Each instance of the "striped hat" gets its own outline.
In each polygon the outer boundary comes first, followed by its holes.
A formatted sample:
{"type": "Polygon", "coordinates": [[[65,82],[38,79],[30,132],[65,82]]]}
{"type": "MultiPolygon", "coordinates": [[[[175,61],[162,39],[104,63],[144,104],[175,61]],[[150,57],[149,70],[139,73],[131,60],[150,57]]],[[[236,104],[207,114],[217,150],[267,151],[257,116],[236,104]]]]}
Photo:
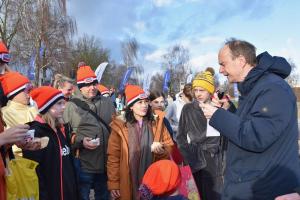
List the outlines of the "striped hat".
{"type": "Polygon", "coordinates": [[[6,46],[3,42],[0,41],[0,52],[1,54],[4,53],[8,54],[9,52],[6,46]]]}
{"type": "Polygon", "coordinates": [[[197,74],[192,83],[192,88],[194,89],[196,87],[201,87],[206,90],[211,94],[213,94],[215,90],[214,75],[214,71],[210,70],[210,68],[207,68],[204,72],[197,74]]]}
{"type": "Polygon", "coordinates": [[[9,53],[9,52],[6,46],[3,42],[0,41],[0,61],[7,63],[10,62],[11,56],[9,53]]]}
{"type": "Polygon", "coordinates": [[[107,95],[108,94],[109,96],[110,93],[108,89],[108,87],[107,89],[104,85],[100,84],[97,86],[98,91],[102,94],[100,95],[107,95]]]}
{"type": "Polygon", "coordinates": [[[78,88],[84,87],[84,86],[92,84],[96,84],[98,83],[97,78],[93,70],[92,70],[90,66],[87,66],[84,62],[80,62],[78,65],[77,76],[77,82],[78,88]]]}
{"type": "Polygon", "coordinates": [[[25,88],[31,85],[29,79],[25,76],[24,76],[17,72],[8,72],[1,76],[0,80],[4,93],[4,95],[8,98],[10,98],[25,90],[25,88]]]}
{"type": "Polygon", "coordinates": [[[32,90],[30,93],[30,95],[37,105],[39,113],[41,114],[45,114],[55,103],[61,99],[64,99],[64,96],[60,90],[59,92],[59,90],[49,86],[43,86],[32,90]]]}
{"type": "Polygon", "coordinates": [[[127,106],[133,105],[136,101],[143,99],[147,99],[148,97],[148,96],[141,87],[140,87],[136,85],[127,85],[125,89],[125,94],[126,98],[127,106]]]}

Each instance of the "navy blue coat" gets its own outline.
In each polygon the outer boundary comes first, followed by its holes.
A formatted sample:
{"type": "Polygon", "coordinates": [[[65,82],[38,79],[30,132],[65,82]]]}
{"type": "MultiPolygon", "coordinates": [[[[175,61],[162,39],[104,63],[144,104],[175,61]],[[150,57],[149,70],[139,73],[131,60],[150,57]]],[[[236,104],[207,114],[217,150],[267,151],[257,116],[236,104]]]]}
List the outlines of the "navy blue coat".
{"type": "Polygon", "coordinates": [[[238,87],[241,94],[239,101],[239,106],[234,114],[219,108],[210,119],[210,125],[217,129],[223,135],[229,139],[227,154],[224,191],[222,199],[238,200],[243,199],[267,200],[272,199],[279,195],[293,192],[293,189],[300,185],[300,168],[298,154],[298,135],[297,112],[296,98],[291,88],[284,80],[291,72],[291,67],[285,59],[280,57],[272,57],[266,51],[257,57],[258,64],[248,74],[244,81],[239,83],[238,87]]]}

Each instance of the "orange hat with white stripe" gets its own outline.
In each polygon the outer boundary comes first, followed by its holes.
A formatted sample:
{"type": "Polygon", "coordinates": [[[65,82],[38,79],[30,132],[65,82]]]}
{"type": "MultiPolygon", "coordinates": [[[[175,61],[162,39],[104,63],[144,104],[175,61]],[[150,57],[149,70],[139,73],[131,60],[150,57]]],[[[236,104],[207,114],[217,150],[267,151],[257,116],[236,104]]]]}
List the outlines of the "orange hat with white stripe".
{"type": "Polygon", "coordinates": [[[96,84],[98,83],[97,78],[94,71],[92,70],[90,66],[87,66],[84,62],[80,62],[78,65],[77,76],[77,82],[78,88],[79,88],[92,84],[96,84]]]}
{"type": "Polygon", "coordinates": [[[9,53],[9,52],[5,44],[1,41],[0,42],[0,61],[7,63],[10,62],[11,56],[9,53]]]}
{"type": "Polygon", "coordinates": [[[0,80],[4,93],[5,96],[10,99],[19,93],[23,91],[28,87],[31,85],[30,82],[30,80],[25,76],[24,76],[17,72],[6,72],[2,77],[1,75],[0,80]]]}
{"type": "Polygon", "coordinates": [[[136,102],[143,99],[147,99],[148,97],[148,96],[141,87],[140,87],[136,85],[127,85],[125,89],[125,93],[127,106],[131,106],[132,105],[136,102]]]}
{"type": "Polygon", "coordinates": [[[100,84],[97,86],[97,88],[101,94],[102,95],[109,95],[110,93],[108,89],[108,87],[107,89],[104,85],[100,84]]]}
{"type": "Polygon", "coordinates": [[[6,46],[3,42],[0,42],[0,51],[1,55],[3,53],[9,53],[9,52],[6,46]]]}
{"type": "Polygon", "coordinates": [[[58,101],[61,99],[64,99],[64,97],[63,93],[59,90],[55,88],[48,86],[43,86],[32,90],[30,93],[30,95],[37,105],[39,113],[44,114],[58,101]]]}

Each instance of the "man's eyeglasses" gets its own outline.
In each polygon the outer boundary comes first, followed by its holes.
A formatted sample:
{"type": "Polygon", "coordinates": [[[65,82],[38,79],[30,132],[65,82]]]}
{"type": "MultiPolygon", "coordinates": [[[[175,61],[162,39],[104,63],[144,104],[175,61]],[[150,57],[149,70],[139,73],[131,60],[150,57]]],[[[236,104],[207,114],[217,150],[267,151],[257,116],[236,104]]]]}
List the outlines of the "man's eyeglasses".
{"type": "Polygon", "coordinates": [[[0,59],[4,62],[9,63],[11,59],[11,55],[6,53],[2,53],[1,55],[0,53],[0,59]]]}

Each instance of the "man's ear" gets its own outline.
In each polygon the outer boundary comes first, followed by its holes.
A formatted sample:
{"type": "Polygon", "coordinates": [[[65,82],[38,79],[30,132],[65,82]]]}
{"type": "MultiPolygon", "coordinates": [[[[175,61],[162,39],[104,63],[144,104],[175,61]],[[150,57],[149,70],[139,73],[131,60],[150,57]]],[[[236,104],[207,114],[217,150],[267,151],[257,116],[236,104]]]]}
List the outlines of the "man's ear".
{"type": "Polygon", "coordinates": [[[242,67],[246,66],[247,62],[244,56],[243,55],[239,55],[238,58],[237,58],[241,66],[244,66],[242,67]]]}

